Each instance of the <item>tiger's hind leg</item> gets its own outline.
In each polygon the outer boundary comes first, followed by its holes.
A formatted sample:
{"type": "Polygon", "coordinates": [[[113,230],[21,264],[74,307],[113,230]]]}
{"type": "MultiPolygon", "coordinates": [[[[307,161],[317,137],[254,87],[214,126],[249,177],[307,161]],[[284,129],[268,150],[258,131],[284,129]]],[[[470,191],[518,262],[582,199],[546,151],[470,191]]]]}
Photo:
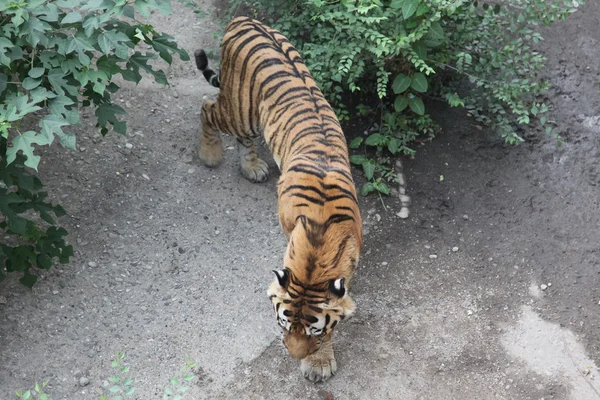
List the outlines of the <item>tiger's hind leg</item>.
{"type": "Polygon", "coordinates": [[[301,360],[301,371],[304,377],[313,382],[318,382],[325,381],[337,372],[337,364],[334,355],[332,335],[328,335],[324,339],[319,349],[314,353],[301,360]]]}
{"type": "Polygon", "coordinates": [[[202,110],[202,132],[199,149],[199,157],[204,164],[209,167],[216,167],[223,161],[223,148],[222,141],[218,126],[216,125],[215,121],[217,109],[217,104],[215,101],[207,100],[203,103],[202,110]]]}
{"type": "Polygon", "coordinates": [[[265,182],[268,178],[268,167],[267,163],[260,159],[256,153],[254,144],[252,139],[248,137],[237,137],[238,147],[240,157],[241,169],[242,174],[245,178],[254,183],[265,182]]]}

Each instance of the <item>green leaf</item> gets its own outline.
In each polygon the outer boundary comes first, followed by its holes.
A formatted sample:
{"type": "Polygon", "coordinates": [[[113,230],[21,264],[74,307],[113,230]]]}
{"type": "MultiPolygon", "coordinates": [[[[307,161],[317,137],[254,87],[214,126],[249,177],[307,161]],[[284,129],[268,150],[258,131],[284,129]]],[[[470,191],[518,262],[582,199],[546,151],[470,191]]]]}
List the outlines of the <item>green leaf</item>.
{"type": "Polygon", "coordinates": [[[425,111],[425,107],[423,102],[421,98],[417,97],[413,98],[409,101],[409,106],[412,111],[419,115],[424,115],[425,111]]]}
{"type": "Polygon", "coordinates": [[[192,374],[187,374],[182,378],[186,381],[190,381],[194,379],[196,377],[192,374]]]}
{"type": "Polygon", "coordinates": [[[78,22],[83,20],[81,13],[77,12],[70,12],[61,20],[61,24],[66,24],[78,22]]]}
{"type": "Polygon", "coordinates": [[[153,55],[148,54],[143,56],[140,52],[136,52],[130,57],[129,61],[126,65],[127,70],[121,72],[124,78],[124,79],[138,83],[143,78],[139,72],[140,68],[141,69],[154,76],[156,82],[162,84],[167,84],[168,82],[166,76],[162,70],[155,71],[148,63],[149,60],[157,58],[153,55]]]}
{"type": "Polygon", "coordinates": [[[179,380],[175,377],[174,377],[170,379],[170,384],[175,386],[178,385],[179,385],[179,380]]]}
{"type": "Polygon", "coordinates": [[[407,97],[401,95],[396,97],[394,104],[394,108],[397,113],[399,113],[403,111],[408,105],[409,101],[407,97]]]}
{"type": "Polygon", "coordinates": [[[387,146],[390,153],[395,154],[397,153],[401,145],[401,143],[399,139],[395,137],[392,137],[388,142],[387,146]]]}
{"type": "Polygon", "coordinates": [[[70,123],[59,115],[53,114],[47,116],[40,121],[39,125],[42,129],[42,133],[48,137],[49,143],[52,143],[54,135],[55,133],[59,138],[60,142],[62,146],[67,147],[72,149],[76,149],[76,136],[72,134],[68,134],[62,131],[61,127],[70,125],[70,123]]]}
{"type": "Polygon", "coordinates": [[[445,34],[443,29],[440,23],[438,22],[433,22],[426,36],[429,40],[439,41],[444,39],[445,38],[445,34]]]}
{"type": "MultiPolygon", "coordinates": [[[[166,34],[162,34],[159,36],[155,35],[151,43],[152,47],[158,52],[161,58],[171,65],[172,59],[171,53],[178,53],[182,61],[189,61],[189,56],[185,50],[178,48],[177,42],[172,41],[173,37],[166,34]]],[[[338,82],[341,81],[341,76],[340,79],[338,82]]],[[[333,81],[335,79],[332,77],[333,81]]]]}
{"type": "Polygon", "coordinates": [[[41,20],[34,16],[31,16],[28,21],[24,24],[23,28],[27,33],[27,39],[30,44],[35,47],[42,41],[46,39],[46,31],[50,31],[52,29],[49,24],[41,20]]]}
{"type": "Polygon", "coordinates": [[[405,74],[399,74],[394,80],[392,86],[393,90],[395,94],[399,94],[404,92],[410,87],[411,83],[411,78],[405,74]]]}
{"type": "Polygon", "coordinates": [[[357,137],[353,139],[349,145],[350,150],[351,149],[355,149],[359,148],[364,139],[363,137],[357,137]]]}
{"type": "Polygon", "coordinates": [[[351,156],[350,157],[350,162],[353,164],[357,165],[361,165],[367,160],[366,156],[362,155],[353,155],[351,156]]]}
{"type": "Polygon", "coordinates": [[[388,195],[390,194],[390,190],[386,183],[382,182],[376,182],[374,185],[376,190],[381,193],[388,195]]]}
{"type": "Polygon", "coordinates": [[[91,44],[86,37],[79,35],[70,38],[69,43],[67,49],[67,54],[68,54],[74,51],[78,54],[79,61],[85,66],[89,66],[91,61],[90,57],[86,53],[86,51],[93,51],[95,50],[91,44]]]}
{"type": "Polygon", "coordinates": [[[428,83],[427,79],[424,74],[419,72],[420,73],[416,73],[412,76],[411,85],[411,89],[412,87],[415,91],[423,93],[427,91],[428,87],[428,83]]]}
{"type": "Polygon", "coordinates": [[[169,387],[166,387],[164,393],[168,395],[173,395],[174,393],[173,389],[169,387]]]}
{"type": "Polygon", "coordinates": [[[429,11],[429,7],[427,4],[423,3],[421,3],[418,7],[416,11],[416,16],[418,17],[424,14],[428,11],[429,11]]]}
{"type": "Polygon", "coordinates": [[[365,161],[362,165],[364,173],[368,180],[371,180],[373,177],[375,170],[375,165],[373,161],[365,161]]]}
{"type": "Polygon", "coordinates": [[[39,86],[41,84],[42,80],[40,79],[33,79],[29,77],[28,77],[23,80],[22,85],[25,90],[32,90],[39,86]]]}
{"type": "Polygon", "coordinates": [[[117,133],[126,134],[126,123],[122,122],[117,119],[116,115],[126,114],[125,110],[119,106],[114,104],[107,103],[103,103],[97,108],[95,113],[98,121],[98,125],[104,128],[106,128],[108,124],[111,124],[117,133]]]}
{"type": "Polygon", "coordinates": [[[377,146],[381,145],[384,141],[385,139],[383,135],[376,133],[368,136],[366,140],[365,139],[365,144],[369,146],[377,146]]]}
{"type": "Polygon", "coordinates": [[[36,68],[31,68],[28,72],[29,77],[30,77],[35,79],[40,77],[44,74],[45,70],[45,68],[42,68],[38,67],[36,68]]]}
{"type": "Polygon", "coordinates": [[[7,164],[12,163],[15,159],[18,152],[22,151],[23,155],[27,158],[24,164],[27,166],[36,170],[40,160],[39,156],[33,154],[34,149],[33,144],[44,145],[50,144],[48,140],[44,135],[40,135],[33,131],[28,131],[13,138],[12,143],[12,147],[6,149],[7,164]]]}
{"type": "Polygon", "coordinates": [[[124,394],[127,396],[128,396],[132,395],[135,391],[135,388],[134,387],[130,387],[126,389],[124,394]]]}
{"type": "Polygon", "coordinates": [[[405,20],[411,17],[416,11],[420,1],[418,0],[404,0],[404,2],[402,6],[402,11],[403,17],[405,20]]]}
{"type": "Polygon", "coordinates": [[[4,37],[0,37],[0,63],[6,66],[10,66],[11,60],[6,54],[15,46],[8,38],[4,37]]]}
{"type": "Polygon", "coordinates": [[[361,196],[365,196],[372,192],[376,190],[375,185],[371,182],[366,182],[362,187],[360,191],[361,196]]]}
{"type": "Polygon", "coordinates": [[[404,1],[405,0],[392,0],[390,4],[390,8],[397,9],[401,8],[404,1]]]}
{"type": "Polygon", "coordinates": [[[112,49],[118,50],[114,53],[120,58],[123,59],[127,59],[129,55],[127,46],[121,43],[124,42],[131,42],[130,38],[126,35],[124,33],[112,30],[104,32],[97,37],[98,44],[101,50],[104,54],[109,55],[112,49]]]}
{"type": "Polygon", "coordinates": [[[111,393],[116,393],[122,391],[122,388],[120,386],[116,385],[115,385],[111,387],[107,390],[111,393]]]}

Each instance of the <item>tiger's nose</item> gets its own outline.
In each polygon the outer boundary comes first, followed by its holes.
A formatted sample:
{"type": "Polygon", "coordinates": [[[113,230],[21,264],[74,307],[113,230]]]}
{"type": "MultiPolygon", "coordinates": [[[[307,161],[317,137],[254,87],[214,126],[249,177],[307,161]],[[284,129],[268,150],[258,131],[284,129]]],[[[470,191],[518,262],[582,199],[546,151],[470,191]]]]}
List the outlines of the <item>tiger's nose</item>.
{"type": "Polygon", "coordinates": [[[307,357],[309,353],[309,339],[305,336],[298,335],[292,334],[288,334],[284,339],[284,344],[288,350],[289,353],[293,358],[301,360],[307,357]]]}

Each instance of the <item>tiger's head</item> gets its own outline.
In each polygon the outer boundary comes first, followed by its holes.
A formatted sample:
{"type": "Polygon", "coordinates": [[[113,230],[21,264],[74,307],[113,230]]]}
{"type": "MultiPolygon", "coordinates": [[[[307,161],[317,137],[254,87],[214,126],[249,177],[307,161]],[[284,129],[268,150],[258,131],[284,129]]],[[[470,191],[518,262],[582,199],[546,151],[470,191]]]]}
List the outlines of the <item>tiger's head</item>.
{"type": "Polygon", "coordinates": [[[348,285],[357,262],[360,245],[353,235],[336,235],[322,238],[326,246],[316,247],[305,234],[298,235],[299,228],[291,235],[285,257],[283,269],[274,271],[276,278],[269,287],[268,294],[272,302],[278,323],[283,330],[283,342],[292,357],[302,359],[318,350],[324,340],[329,338],[338,323],[349,318],[357,307],[348,294],[348,285]]]}
{"type": "Polygon", "coordinates": [[[292,357],[302,359],[318,350],[324,338],[331,334],[338,323],[350,317],[354,312],[356,307],[354,302],[346,292],[345,281],[343,277],[314,286],[304,286],[290,269],[274,270],[277,278],[270,286],[268,292],[273,304],[277,320],[284,333],[283,342],[292,357]]]}

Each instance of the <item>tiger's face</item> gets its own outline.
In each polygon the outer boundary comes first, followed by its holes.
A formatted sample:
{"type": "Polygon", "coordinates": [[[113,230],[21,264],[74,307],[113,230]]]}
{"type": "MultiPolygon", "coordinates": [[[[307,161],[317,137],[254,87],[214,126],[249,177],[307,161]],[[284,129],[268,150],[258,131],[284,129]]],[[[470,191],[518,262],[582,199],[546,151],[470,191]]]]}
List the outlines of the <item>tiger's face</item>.
{"type": "Polygon", "coordinates": [[[284,335],[283,342],[292,357],[302,359],[318,350],[325,339],[332,334],[334,329],[339,322],[350,317],[356,309],[354,301],[346,294],[345,279],[341,278],[328,281],[316,286],[308,286],[299,281],[288,268],[274,272],[278,278],[273,281],[268,290],[268,294],[272,301],[278,324],[283,330],[284,335]]]}

